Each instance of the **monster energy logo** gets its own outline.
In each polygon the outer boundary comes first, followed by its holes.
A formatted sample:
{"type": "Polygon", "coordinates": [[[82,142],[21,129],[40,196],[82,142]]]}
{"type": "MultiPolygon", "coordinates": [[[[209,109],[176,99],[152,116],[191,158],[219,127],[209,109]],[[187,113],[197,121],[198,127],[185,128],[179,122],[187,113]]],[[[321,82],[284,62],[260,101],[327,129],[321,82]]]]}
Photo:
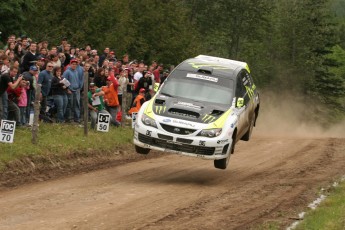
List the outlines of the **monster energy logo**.
{"type": "Polygon", "coordinates": [[[254,86],[255,88],[255,85],[251,88],[247,87],[249,86],[245,86],[247,92],[251,100],[252,99],[253,99],[254,94],[254,90],[252,88],[254,88],[255,90],[254,86]]]}
{"type": "Polygon", "coordinates": [[[155,106],[155,110],[156,114],[160,114],[165,112],[166,108],[166,106],[155,106]]]}
{"type": "Polygon", "coordinates": [[[215,117],[207,114],[206,113],[202,119],[203,122],[211,122],[215,120],[217,118],[215,117]]]}

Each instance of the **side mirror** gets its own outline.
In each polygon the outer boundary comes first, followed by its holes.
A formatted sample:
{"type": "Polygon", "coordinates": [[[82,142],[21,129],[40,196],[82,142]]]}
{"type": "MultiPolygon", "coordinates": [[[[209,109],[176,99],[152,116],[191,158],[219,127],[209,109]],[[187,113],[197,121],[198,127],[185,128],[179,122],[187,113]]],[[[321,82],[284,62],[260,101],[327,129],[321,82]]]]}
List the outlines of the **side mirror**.
{"type": "Polygon", "coordinates": [[[236,107],[239,108],[243,107],[244,105],[244,98],[237,98],[237,100],[236,107]]]}

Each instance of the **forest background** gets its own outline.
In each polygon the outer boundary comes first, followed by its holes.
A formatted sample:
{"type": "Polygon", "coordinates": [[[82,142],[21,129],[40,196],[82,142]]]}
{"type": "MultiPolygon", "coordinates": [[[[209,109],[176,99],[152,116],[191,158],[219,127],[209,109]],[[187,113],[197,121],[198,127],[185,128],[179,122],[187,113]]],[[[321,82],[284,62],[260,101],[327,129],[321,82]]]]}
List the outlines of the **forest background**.
{"type": "Polygon", "coordinates": [[[188,58],[201,54],[210,55],[244,61],[248,63],[256,83],[260,89],[279,93],[286,91],[310,107],[305,118],[320,122],[326,125],[345,119],[345,0],[219,0],[215,1],[207,0],[86,0],[63,1],[49,0],[44,1],[34,0],[11,0],[0,2],[0,21],[1,41],[4,45],[9,34],[26,35],[34,41],[48,40],[50,45],[60,45],[62,37],[67,37],[72,46],[85,47],[86,44],[90,44],[101,53],[106,46],[114,50],[118,56],[128,53],[132,58],[143,59],[148,63],[153,60],[169,65],[175,65],[188,58]]]}

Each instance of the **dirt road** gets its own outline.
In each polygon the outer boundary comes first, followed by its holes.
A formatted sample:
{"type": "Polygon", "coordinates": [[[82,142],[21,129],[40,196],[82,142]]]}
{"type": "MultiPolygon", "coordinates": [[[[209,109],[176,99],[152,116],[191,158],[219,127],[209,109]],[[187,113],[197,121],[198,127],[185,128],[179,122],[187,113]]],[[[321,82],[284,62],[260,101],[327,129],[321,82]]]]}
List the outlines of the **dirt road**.
{"type": "Polygon", "coordinates": [[[315,199],[321,186],[327,185],[340,176],[345,175],[345,138],[328,138],[276,137],[262,134],[258,129],[250,142],[239,142],[227,170],[218,170],[213,168],[213,162],[174,155],[168,155],[124,164],[111,168],[55,180],[25,185],[15,189],[0,192],[0,229],[171,229],[244,229],[255,228],[275,222],[279,227],[288,226],[301,210],[306,209],[306,205],[315,199]]]}

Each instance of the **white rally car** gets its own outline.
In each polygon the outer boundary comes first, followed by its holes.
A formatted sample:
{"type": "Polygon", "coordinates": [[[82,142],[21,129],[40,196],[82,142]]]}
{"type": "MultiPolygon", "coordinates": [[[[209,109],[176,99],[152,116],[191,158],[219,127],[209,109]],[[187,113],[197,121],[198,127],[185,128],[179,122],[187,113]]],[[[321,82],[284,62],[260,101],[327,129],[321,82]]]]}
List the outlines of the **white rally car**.
{"type": "Polygon", "coordinates": [[[138,114],[134,128],[134,143],[137,153],[148,154],[151,149],[205,159],[214,160],[214,167],[221,169],[226,168],[237,141],[242,140],[248,141],[250,137],[258,115],[260,102],[258,93],[250,73],[248,65],[244,62],[210,56],[201,55],[187,60],[177,66],[170,74],[152,99],[143,104],[138,114]]]}

